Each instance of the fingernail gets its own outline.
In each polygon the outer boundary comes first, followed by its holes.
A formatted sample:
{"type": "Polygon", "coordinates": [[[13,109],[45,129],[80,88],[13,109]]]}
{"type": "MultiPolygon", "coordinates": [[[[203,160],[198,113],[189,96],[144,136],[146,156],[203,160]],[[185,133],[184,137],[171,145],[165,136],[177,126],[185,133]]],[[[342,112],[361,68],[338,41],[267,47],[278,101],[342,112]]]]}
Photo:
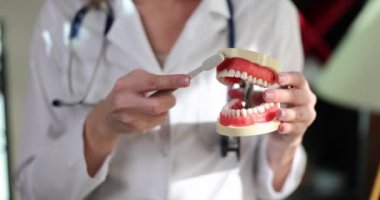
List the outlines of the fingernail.
{"type": "Polygon", "coordinates": [[[278,128],[278,132],[281,134],[285,134],[286,132],[285,127],[284,126],[280,124],[278,128]]]}
{"type": "Polygon", "coordinates": [[[185,87],[189,85],[190,83],[190,78],[188,77],[182,77],[178,79],[178,82],[179,86],[185,87]]]}
{"type": "Polygon", "coordinates": [[[264,94],[264,99],[268,102],[269,101],[270,102],[274,100],[275,96],[274,92],[272,91],[266,91],[264,94]]]}
{"type": "Polygon", "coordinates": [[[285,118],[285,112],[283,110],[279,110],[277,113],[277,118],[280,120],[284,120],[285,118]]]}
{"type": "Polygon", "coordinates": [[[288,78],[285,74],[279,74],[278,80],[281,85],[286,84],[287,84],[288,78]]]}

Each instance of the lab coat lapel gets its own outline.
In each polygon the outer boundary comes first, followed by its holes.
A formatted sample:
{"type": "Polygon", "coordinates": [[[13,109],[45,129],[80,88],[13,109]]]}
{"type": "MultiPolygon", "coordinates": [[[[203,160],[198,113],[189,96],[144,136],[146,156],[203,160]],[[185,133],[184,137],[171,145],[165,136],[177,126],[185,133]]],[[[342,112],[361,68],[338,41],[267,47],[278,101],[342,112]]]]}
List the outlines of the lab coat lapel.
{"type": "MultiPolygon", "coordinates": [[[[110,45],[115,45],[122,50],[125,54],[134,59],[139,66],[135,66],[154,73],[162,73],[160,66],[155,57],[148,40],[138,13],[136,7],[132,1],[124,1],[120,0],[115,2],[114,7],[115,9],[116,19],[107,36],[107,40],[109,41],[110,45]]],[[[122,59],[120,63],[126,62],[124,57],[113,57],[113,59],[122,59]]]]}
{"type": "MultiPolygon", "coordinates": [[[[226,30],[227,21],[229,14],[226,1],[214,0],[203,0],[199,6],[188,21],[177,41],[170,53],[162,70],[152,50],[143,27],[139,14],[133,2],[133,1],[116,0],[114,4],[116,19],[107,37],[111,45],[113,44],[117,46],[128,55],[137,61],[140,67],[153,73],[161,74],[178,73],[185,73],[193,69],[191,68],[182,68],[178,66],[188,66],[192,63],[184,63],[190,59],[188,53],[195,50],[199,47],[202,52],[202,43],[207,42],[212,33],[219,32],[226,30]]],[[[119,62],[126,62],[124,57],[113,57],[113,59],[124,59],[119,62]]],[[[224,43],[226,41],[220,41],[224,43]]]]}
{"type": "MultiPolygon", "coordinates": [[[[171,51],[164,68],[164,74],[179,73],[187,73],[200,65],[203,60],[200,60],[197,52],[201,52],[205,58],[217,52],[208,52],[209,49],[205,49],[203,44],[208,43],[218,34],[220,34],[224,31],[228,31],[227,24],[227,19],[230,17],[226,1],[214,0],[203,0],[196,10],[189,19],[176,43],[171,51]],[[198,59],[192,59],[197,57],[198,59]]],[[[226,44],[227,38],[225,41],[219,41],[226,44]]]]}

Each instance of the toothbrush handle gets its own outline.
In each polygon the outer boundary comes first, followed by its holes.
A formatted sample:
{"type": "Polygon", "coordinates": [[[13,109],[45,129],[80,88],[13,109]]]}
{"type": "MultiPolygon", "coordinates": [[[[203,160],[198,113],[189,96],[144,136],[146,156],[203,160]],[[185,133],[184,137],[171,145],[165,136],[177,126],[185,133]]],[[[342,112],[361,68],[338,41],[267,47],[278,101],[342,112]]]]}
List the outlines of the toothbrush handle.
{"type": "MultiPolygon", "coordinates": [[[[203,67],[199,67],[197,68],[196,68],[188,73],[186,74],[191,78],[192,78],[196,76],[203,71],[203,67]]],[[[158,96],[160,95],[170,93],[175,91],[177,89],[169,89],[167,90],[163,90],[157,91],[151,95],[149,96],[152,97],[158,96]]]]}
{"type": "Polygon", "coordinates": [[[193,78],[203,71],[204,71],[203,66],[199,67],[198,67],[186,74],[189,76],[191,77],[189,78],[193,78]]]}

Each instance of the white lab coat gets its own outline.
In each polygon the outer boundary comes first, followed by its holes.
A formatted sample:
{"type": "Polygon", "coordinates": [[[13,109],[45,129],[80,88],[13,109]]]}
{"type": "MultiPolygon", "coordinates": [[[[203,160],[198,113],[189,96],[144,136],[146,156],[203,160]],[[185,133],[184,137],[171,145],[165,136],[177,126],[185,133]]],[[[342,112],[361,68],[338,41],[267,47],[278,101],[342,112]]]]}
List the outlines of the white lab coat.
{"type": "MultiPolygon", "coordinates": [[[[272,186],[273,171],[269,168],[266,156],[266,135],[242,138],[242,156],[239,163],[233,153],[223,159],[220,152],[220,137],[215,131],[215,122],[222,107],[226,102],[226,87],[217,81],[215,71],[206,72],[193,79],[189,88],[176,90],[177,105],[171,110],[168,122],[144,135],[133,134],[122,138],[113,152],[106,160],[94,178],[88,176],[84,159],[82,131],[85,117],[91,108],[82,106],[55,108],[50,103],[57,98],[72,102],[80,98],[69,94],[68,87],[68,32],[71,19],[84,2],[77,0],[47,0],[42,9],[34,34],[31,53],[30,78],[25,129],[22,138],[21,152],[16,181],[18,190],[22,199],[34,200],[123,199],[137,200],[144,199],[154,200],[173,199],[189,200],[258,199],[277,199],[286,197],[299,185],[307,161],[302,146],[296,152],[289,175],[281,192],[275,192],[272,186]]],[[[101,56],[100,68],[96,75],[96,80],[90,91],[88,101],[95,102],[105,98],[118,78],[137,68],[158,74],[186,73],[198,66],[206,58],[221,49],[227,47],[227,21],[229,17],[226,2],[222,0],[203,0],[189,20],[167,59],[164,67],[161,69],[151,49],[135,7],[131,0],[113,0],[112,4],[116,14],[116,20],[106,38],[107,47],[105,55],[100,55],[102,36],[105,14],[99,11],[90,12],[83,23],[76,51],[78,56],[75,60],[73,82],[77,93],[82,94],[86,91],[97,57],[101,56]]],[[[280,61],[283,71],[301,70],[303,59],[296,10],[289,0],[234,0],[237,35],[237,47],[266,53],[271,55],[280,61]]]]}

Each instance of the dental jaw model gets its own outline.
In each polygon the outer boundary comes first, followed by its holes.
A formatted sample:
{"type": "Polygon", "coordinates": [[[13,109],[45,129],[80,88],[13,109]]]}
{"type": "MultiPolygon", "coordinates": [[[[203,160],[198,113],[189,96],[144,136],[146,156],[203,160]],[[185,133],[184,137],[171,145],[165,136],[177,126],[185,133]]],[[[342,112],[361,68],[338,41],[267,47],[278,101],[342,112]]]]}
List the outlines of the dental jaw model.
{"type": "Polygon", "coordinates": [[[224,55],[226,59],[217,66],[217,77],[218,81],[225,85],[231,86],[236,85],[240,85],[241,87],[229,91],[229,97],[231,101],[224,106],[220,114],[217,124],[217,133],[228,136],[247,136],[263,134],[272,132],[278,129],[279,122],[276,118],[276,113],[280,107],[279,103],[264,103],[262,96],[262,91],[276,86],[277,74],[279,71],[279,66],[278,62],[269,56],[246,50],[232,48],[224,49],[219,52],[224,55]]]}

